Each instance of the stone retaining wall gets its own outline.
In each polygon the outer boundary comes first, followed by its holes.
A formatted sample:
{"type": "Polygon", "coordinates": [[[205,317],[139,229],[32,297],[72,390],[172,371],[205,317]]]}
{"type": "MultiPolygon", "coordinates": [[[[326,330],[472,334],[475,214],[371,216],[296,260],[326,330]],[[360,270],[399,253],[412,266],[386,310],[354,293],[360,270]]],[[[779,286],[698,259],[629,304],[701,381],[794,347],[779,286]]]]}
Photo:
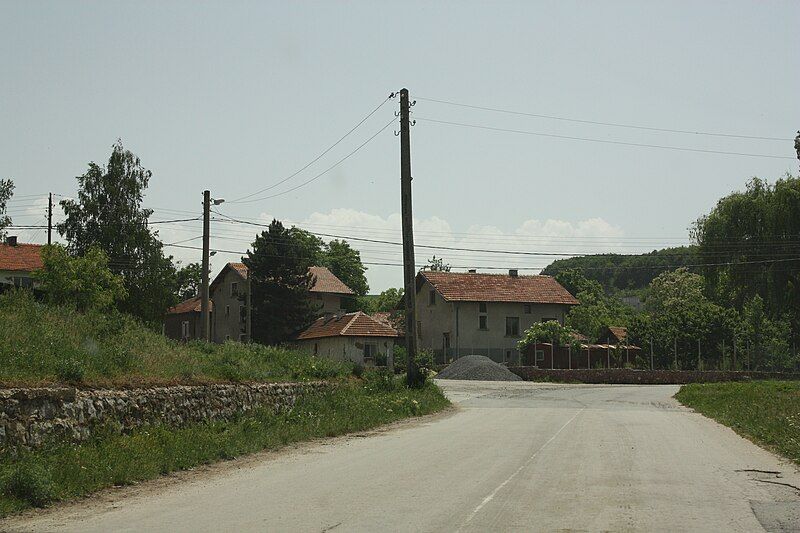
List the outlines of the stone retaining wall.
{"type": "Polygon", "coordinates": [[[291,408],[301,394],[328,389],[333,385],[323,382],[295,383],[227,384],[215,385],[158,387],[123,390],[80,390],[73,388],[22,388],[0,389],[0,452],[36,448],[53,439],[69,442],[78,442],[88,439],[100,427],[113,427],[122,433],[143,425],[162,424],[178,427],[191,423],[226,419],[258,407],[268,407],[277,412],[291,408]]]}
{"type": "Polygon", "coordinates": [[[684,371],[662,370],[609,369],[546,369],[524,366],[522,367],[509,367],[510,370],[527,381],[546,381],[575,382],[601,384],[677,384],[732,381],[762,380],[767,379],[800,380],[800,374],[790,373],[746,371],[684,371]]]}

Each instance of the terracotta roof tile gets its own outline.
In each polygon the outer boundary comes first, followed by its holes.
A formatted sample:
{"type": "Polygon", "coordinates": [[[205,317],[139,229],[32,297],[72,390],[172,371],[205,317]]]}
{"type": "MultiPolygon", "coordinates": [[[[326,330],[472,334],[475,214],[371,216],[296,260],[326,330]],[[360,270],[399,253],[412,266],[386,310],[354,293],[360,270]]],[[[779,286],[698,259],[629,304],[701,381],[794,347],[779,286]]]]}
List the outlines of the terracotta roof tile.
{"type": "MultiPolygon", "coordinates": [[[[167,314],[179,314],[191,312],[201,312],[201,298],[198,296],[186,300],[167,310],[167,314]]],[[[213,301],[209,300],[209,310],[213,310],[213,301]]]]}
{"type": "Polygon", "coordinates": [[[42,245],[30,244],[18,244],[13,246],[3,243],[0,246],[0,270],[28,272],[34,271],[43,268],[43,263],[41,257],[41,251],[42,245]]]}
{"type": "Polygon", "coordinates": [[[607,326],[609,331],[618,341],[623,342],[627,339],[627,328],[621,327],[607,326]]]}
{"type": "Polygon", "coordinates": [[[354,313],[320,318],[304,331],[297,336],[298,340],[342,336],[385,337],[398,337],[398,332],[394,327],[360,311],[354,313]]]}
{"type": "Polygon", "coordinates": [[[427,280],[447,301],[511,302],[518,303],[534,303],[578,305],[579,301],[552,277],[539,275],[527,276],[522,275],[518,276],[490,274],[421,271],[418,275],[427,280]]]}
{"type": "Polygon", "coordinates": [[[214,279],[210,284],[211,287],[215,287],[218,283],[222,282],[225,274],[228,270],[232,270],[239,274],[243,279],[247,279],[248,275],[248,269],[243,263],[229,262],[223,267],[214,279]]]}
{"type": "Polygon", "coordinates": [[[319,266],[314,266],[309,268],[309,272],[311,273],[313,278],[310,292],[315,292],[339,294],[344,294],[349,295],[354,294],[353,290],[344,283],[327,268],[319,266]]]}

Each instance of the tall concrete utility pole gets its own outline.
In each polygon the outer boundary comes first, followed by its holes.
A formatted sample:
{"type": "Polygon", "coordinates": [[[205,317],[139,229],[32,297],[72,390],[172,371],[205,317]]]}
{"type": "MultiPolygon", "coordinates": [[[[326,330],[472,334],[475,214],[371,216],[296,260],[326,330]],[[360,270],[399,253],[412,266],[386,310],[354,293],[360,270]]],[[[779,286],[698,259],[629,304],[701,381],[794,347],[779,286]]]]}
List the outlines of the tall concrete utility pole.
{"type": "Polygon", "coordinates": [[[403,244],[404,278],[406,336],[407,364],[407,382],[409,386],[421,386],[421,378],[419,370],[416,364],[417,342],[416,301],[416,290],[415,283],[416,273],[413,232],[410,137],[410,106],[408,90],[404,88],[400,92],[400,147],[402,238],[403,244]]]}
{"type": "Polygon", "coordinates": [[[209,249],[210,217],[210,203],[211,199],[209,190],[203,191],[203,228],[202,251],[202,276],[201,299],[201,309],[202,337],[206,342],[210,342],[211,338],[210,332],[209,293],[209,249]]]}
{"type": "Polygon", "coordinates": [[[52,213],[53,209],[52,200],[52,193],[49,193],[48,206],[48,224],[47,243],[48,245],[52,244],[52,213]]]}

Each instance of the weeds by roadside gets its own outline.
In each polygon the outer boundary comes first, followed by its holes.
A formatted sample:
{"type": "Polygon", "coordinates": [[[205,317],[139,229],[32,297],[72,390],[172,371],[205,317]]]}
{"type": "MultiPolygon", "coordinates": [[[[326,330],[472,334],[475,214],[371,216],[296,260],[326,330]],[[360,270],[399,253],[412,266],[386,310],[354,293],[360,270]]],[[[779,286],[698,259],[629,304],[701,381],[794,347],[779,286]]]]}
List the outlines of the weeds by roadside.
{"type": "Polygon", "coordinates": [[[800,381],[756,381],[754,382],[728,382],[684,385],[675,396],[678,401],[713,419],[734,429],[737,433],[777,452],[800,464],[800,381]]]}
{"type": "Polygon", "coordinates": [[[264,449],[276,449],[291,443],[368,429],[404,418],[432,413],[444,408],[450,403],[432,382],[419,390],[408,389],[402,383],[402,377],[376,372],[366,372],[363,381],[340,384],[334,391],[302,397],[289,412],[275,414],[267,410],[258,410],[229,421],[198,424],[179,429],[162,426],[143,428],[126,435],[108,433],[80,445],[55,445],[33,452],[25,453],[18,458],[0,457],[0,517],[35,505],[42,506],[54,501],[76,498],[109,486],[124,485],[223,459],[230,459],[264,449]]]}

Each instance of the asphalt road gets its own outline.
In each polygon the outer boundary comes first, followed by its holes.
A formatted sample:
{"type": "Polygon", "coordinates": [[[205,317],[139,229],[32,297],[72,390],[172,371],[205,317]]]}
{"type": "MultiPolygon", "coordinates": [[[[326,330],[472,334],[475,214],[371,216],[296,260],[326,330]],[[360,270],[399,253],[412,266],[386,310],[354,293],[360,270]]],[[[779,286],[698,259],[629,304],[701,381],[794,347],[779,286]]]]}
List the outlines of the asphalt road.
{"type": "Polygon", "coordinates": [[[799,528],[800,495],[798,470],[712,421],[679,406],[672,398],[676,386],[611,386],[468,382],[441,382],[459,407],[456,412],[372,435],[337,439],[147,490],[139,490],[122,498],[99,498],[0,523],[0,529],[46,531],[549,531],[557,530],[584,531],[787,531],[799,528]]]}

